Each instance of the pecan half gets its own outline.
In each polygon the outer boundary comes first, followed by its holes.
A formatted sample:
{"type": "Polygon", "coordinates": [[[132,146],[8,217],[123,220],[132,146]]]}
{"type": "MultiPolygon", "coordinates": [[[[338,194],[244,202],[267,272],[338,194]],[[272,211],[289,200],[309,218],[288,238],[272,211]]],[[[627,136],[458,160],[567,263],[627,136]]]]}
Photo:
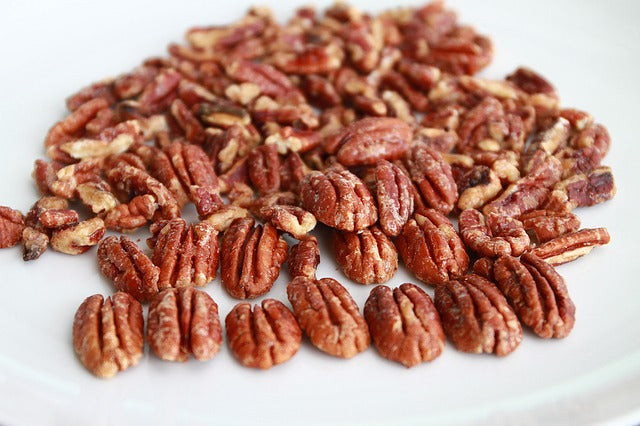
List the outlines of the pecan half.
{"type": "Polygon", "coordinates": [[[51,247],[55,250],[62,253],[73,255],[84,253],[99,242],[106,233],[106,228],[103,220],[96,217],[62,229],[55,230],[52,234],[50,241],[51,247]]]}
{"type": "Polygon", "coordinates": [[[523,214],[518,218],[522,223],[525,230],[536,243],[544,242],[568,233],[577,231],[580,226],[580,221],[577,216],[569,212],[559,212],[547,210],[536,210],[523,214]]]}
{"type": "Polygon", "coordinates": [[[390,236],[396,236],[401,232],[402,228],[413,212],[414,206],[414,201],[412,189],[412,184],[408,176],[397,166],[385,160],[382,160],[377,163],[372,175],[374,188],[372,191],[375,197],[378,209],[380,227],[384,233],[390,236]]]}
{"type": "Polygon", "coordinates": [[[518,256],[524,252],[530,246],[530,239],[523,226],[522,222],[513,218],[496,214],[489,214],[486,218],[478,211],[474,209],[467,209],[460,214],[458,223],[462,239],[467,247],[482,256],[494,257],[511,254],[518,256]]]}
{"type": "Polygon", "coordinates": [[[96,294],[85,299],[76,312],[73,324],[73,343],[74,349],[83,365],[93,374],[102,378],[111,378],[117,373],[137,364],[142,357],[144,341],[143,336],[144,324],[141,304],[127,293],[118,292],[111,296],[104,299],[102,295],[96,294]]]}
{"type": "Polygon", "coordinates": [[[381,355],[387,359],[401,363],[406,367],[412,367],[421,363],[431,361],[439,356],[444,348],[445,338],[439,315],[430,297],[418,287],[412,284],[405,283],[393,290],[385,286],[377,286],[371,292],[364,306],[364,316],[368,324],[373,342],[381,355]]]}
{"type": "Polygon", "coordinates": [[[244,366],[263,369],[268,369],[278,364],[285,362],[295,355],[301,345],[302,332],[290,310],[280,301],[273,299],[264,299],[261,305],[254,305],[253,310],[250,303],[240,303],[235,306],[226,317],[225,324],[230,347],[235,357],[244,366]]]}
{"type": "Polygon", "coordinates": [[[288,271],[292,278],[299,276],[315,279],[317,267],[320,261],[320,254],[317,239],[313,236],[310,235],[305,237],[297,244],[292,247],[289,253],[288,260],[288,271]]]}
{"type": "Polygon", "coordinates": [[[605,166],[594,169],[585,174],[583,173],[577,174],[557,183],[554,187],[547,204],[551,206],[560,205],[565,205],[569,208],[592,206],[612,199],[616,193],[616,188],[614,179],[610,168],[605,166]]]}
{"type": "Polygon", "coordinates": [[[275,145],[262,145],[249,152],[247,163],[248,169],[248,174],[251,182],[260,194],[266,194],[278,191],[280,187],[280,159],[275,145]]]}
{"type": "Polygon", "coordinates": [[[560,265],[574,260],[589,253],[596,246],[608,244],[610,241],[610,236],[606,228],[595,228],[593,229],[582,229],[578,231],[562,235],[546,242],[533,249],[531,253],[541,258],[552,265],[560,265]]]}
{"type": "Polygon", "coordinates": [[[330,278],[323,278],[319,280],[314,280],[306,277],[298,276],[291,281],[287,288],[287,295],[299,325],[309,338],[312,344],[322,351],[331,355],[344,358],[350,358],[365,350],[370,345],[370,336],[366,323],[353,299],[345,288],[335,280],[330,278]]]}
{"type": "Polygon", "coordinates": [[[5,248],[14,246],[20,242],[23,230],[25,226],[24,219],[22,213],[5,206],[0,206],[0,248],[5,248]]]}

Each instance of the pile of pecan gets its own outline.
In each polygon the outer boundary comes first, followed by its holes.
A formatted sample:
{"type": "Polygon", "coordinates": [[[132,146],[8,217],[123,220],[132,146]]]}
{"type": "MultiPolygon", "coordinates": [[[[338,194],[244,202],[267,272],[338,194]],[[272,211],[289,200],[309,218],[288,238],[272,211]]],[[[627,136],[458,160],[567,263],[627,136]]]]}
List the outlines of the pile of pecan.
{"type": "Polygon", "coordinates": [[[145,340],[158,358],[175,361],[212,359],[224,341],[217,303],[199,288],[215,280],[220,266],[221,284],[232,298],[249,299],[267,295],[286,262],[291,280],[287,288],[290,307],[275,299],[263,299],[261,304],[238,303],[223,321],[229,348],[242,365],[266,369],[294,357],[305,334],[317,349],[338,357],[350,358],[367,349],[372,341],[382,356],[410,367],[440,356],[446,337],[462,352],[508,354],[520,345],[523,324],[542,338],[565,338],[573,328],[575,308],[564,281],[554,267],[584,255],[610,238],[605,228],[583,229],[573,210],[610,200],[616,192],[611,169],[600,164],[611,144],[607,130],[584,111],[561,107],[554,86],[532,70],[520,67],[503,80],[489,80],[472,76],[492,60],[491,40],[457,21],[456,14],[437,1],[419,8],[398,8],[373,16],[340,3],[319,14],[311,8],[300,8],[284,26],[276,22],[268,9],[254,8],[232,25],[194,28],[186,33],[187,45],[170,44],[168,57],[148,59],[132,71],[88,86],[66,99],[70,114],[52,127],[44,140],[48,160],[36,160],[33,176],[42,195],[26,214],[0,206],[0,248],[22,244],[24,261],[36,260],[48,247],[67,254],[81,254],[97,244],[97,266],[118,292],[109,297],[91,295],[79,306],[73,327],[73,344],[81,362],[96,376],[109,377],[141,360],[145,340]],[[348,279],[359,284],[384,284],[394,276],[400,258],[419,281],[435,288],[433,299],[417,284],[374,287],[361,312],[345,286],[333,279],[315,277],[321,254],[313,231],[333,234],[335,260],[348,279]],[[150,230],[147,252],[122,234],[146,227],[150,230]],[[180,214],[187,203],[194,203],[199,220],[190,224],[180,214]],[[142,304],[149,302],[146,337],[142,304]]]}

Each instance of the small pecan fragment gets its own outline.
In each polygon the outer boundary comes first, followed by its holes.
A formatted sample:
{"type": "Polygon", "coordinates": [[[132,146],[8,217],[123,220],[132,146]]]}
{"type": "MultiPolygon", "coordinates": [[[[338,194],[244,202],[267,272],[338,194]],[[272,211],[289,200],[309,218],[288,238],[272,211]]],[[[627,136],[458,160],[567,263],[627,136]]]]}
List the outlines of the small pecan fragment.
{"type": "Polygon", "coordinates": [[[487,166],[477,165],[470,169],[456,180],[459,196],[456,206],[461,210],[482,208],[486,203],[490,201],[503,189],[499,178],[496,173],[487,166]]]}
{"type": "Polygon", "coordinates": [[[23,260],[28,261],[37,259],[47,248],[49,244],[49,236],[45,233],[28,226],[23,229],[22,236],[23,260]]]}
{"type": "Polygon", "coordinates": [[[269,222],[277,229],[290,234],[297,239],[302,238],[315,228],[317,222],[315,216],[309,212],[297,206],[291,205],[274,205],[261,208],[258,217],[269,222]]]}
{"type": "Polygon", "coordinates": [[[464,248],[462,241],[449,220],[443,215],[431,208],[414,213],[413,218],[409,220],[396,240],[396,246],[406,266],[422,281],[435,286],[440,285],[451,279],[461,276],[466,273],[469,263],[469,258],[464,248]]]}
{"type": "Polygon", "coordinates": [[[110,192],[110,188],[108,184],[104,182],[89,182],[78,185],[76,189],[78,197],[83,204],[89,207],[94,214],[97,214],[110,211],[118,205],[118,201],[114,194],[110,192]]]}
{"type": "Polygon", "coordinates": [[[118,291],[124,291],[130,294],[138,300],[143,302],[147,301],[158,292],[158,286],[159,268],[153,264],[149,258],[142,252],[134,242],[124,236],[118,237],[112,236],[103,240],[100,244],[97,252],[98,262],[101,272],[112,281],[118,291]]]}
{"type": "Polygon", "coordinates": [[[608,244],[610,241],[610,236],[606,228],[595,228],[591,229],[584,229],[557,237],[542,244],[532,250],[531,253],[539,257],[554,266],[566,263],[574,260],[589,253],[596,246],[608,244]]]}
{"type": "Polygon", "coordinates": [[[19,243],[25,226],[24,219],[22,213],[16,210],[4,206],[0,206],[0,248],[6,248],[14,246],[19,243]]]}
{"type": "Polygon", "coordinates": [[[408,176],[397,166],[385,160],[382,160],[377,163],[373,173],[373,184],[374,188],[373,192],[377,203],[380,227],[384,233],[390,236],[396,236],[401,232],[402,228],[413,212],[414,205],[414,201],[411,182],[408,176]]]}
{"type": "Polygon", "coordinates": [[[279,275],[280,269],[287,256],[288,245],[279,235],[275,227],[268,223],[254,227],[254,220],[250,218],[236,219],[224,233],[221,244],[221,277],[223,286],[231,296],[239,299],[254,298],[268,292],[279,275]]]}
{"type": "Polygon", "coordinates": [[[196,224],[187,225],[183,219],[179,218],[166,222],[159,222],[151,226],[152,237],[147,241],[153,250],[152,261],[159,269],[158,289],[163,290],[170,287],[181,287],[193,284],[201,287],[214,279],[217,273],[219,253],[218,244],[218,233],[212,226],[205,222],[200,222],[196,224]]]}
{"type": "Polygon", "coordinates": [[[517,348],[522,339],[522,329],[519,321],[505,298],[494,284],[481,276],[473,274],[469,274],[458,280],[452,280],[435,288],[435,305],[439,313],[445,333],[452,341],[458,350],[471,353],[494,353],[499,356],[507,355],[517,348]]]}
{"type": "Polygon", "coordinates": [[[288,260],[288,271],[292,278],[299,276],[315,279],[317,267],[320,261],[320,254],[317,239],[313,236],[310,235],[305,237],[297,244],[292,247],[289,253],[288,260]]]}
{"type": "Polygon", "coordinates": [[[183,287],[178,289],[170,288],[164,290],[153,297],[149,308],[147,330],[147,339],[151,348],[156,355],[163,360],[184,362],[188,360],[190,355],[200,361],[208,360],[214,357],[218,352],[222,343],[222,333],[217,304],[208,294],[192,287],[183,287]]]}
{"type": "Polygon", "coordinates": [[[38,220],[42,226],[48,229],[56,229],[77,224],[79,219],[78,213],[74,210],[66,209],[47,209],[40,214],[38,220]]]}
{"type": "Polygon", "coordinates": [[[577,231],[580,226],[580,221],[577,216],[569,212],[559,212],[547,210],[536,210],[523,214],[518,218],[522,223],[525,230],[533,239],[537,243],[545,242],[552,239],[565,234],[577,231]]]}
{"type": "Polygon", "coordinates": [[[62,253],[73,255],[84,253],[99,242],[107,231],[103,220],[96,217],[62,229],[55,230],[52,235],[50,241],[51,247],[55,250],[62,253]]]}
{"type": "Polygon", "coordinates": [[[375,225],[360,232],[346,232],[336,231],[334,239],[334,250],[337,262],[347,277],[361,284],[383,283],[392,278],[398,268],[398,255],[394,245],[390,238],[375,225]]]}
{"type": "Polygon", "coordinates": [[[522,256],[520,260],[510,256],[502,256],[495,260],[493,267],[493,274],[496,283],[511,305],[523,324],[527,325],[539,336],[545,338],[562,338],[567,336],[572,329],[575,321],[575,307],[569,296],[564,280],[551,265],[534,255],[527,253],[522,256]]]}
{"type": "Polygon", "coordinates": [[[441,354],[445,344],[445,337],[438,313],[430,297],[416,285],[406,283],[392,290],[385,286],[376,286],[371,292],[364,306],[364,316],[368,324],[373,342],[381,355],[387,359],[401,363],[406,367],[412,367],[421,363],[431,361],[441,354]]]}
{"type": "Polygon", "coordinates": [[[118,292],[111,296],[104,299],[102,295],[96,294],[85,299],[76,312],[73,324],[73,341],[74,349],[83,365],[93,374],[102,378],[111,378],[117,373],[137,364],[143,355],[144,341],[143,337],[144,323],[141,304],[127,293],[118,292]]]}
{"type": "Polygon", "coordinates": [[[489,214],[486,218],[478,211],[474,209],[467,209],[460,214],[458,223],[462,239],[467,247],[482,256],[494,257],[511,254],[518,256],[524,252],[530,246],[530,239],[523,226],[522,222],[510,217],[496,214],[489,214]]]}
{"type": "Polygon", "coordinates": [[[230,227],[234,220],[241,218],[248,218],[250,215],[248,210],[242,207],[231,204],[221,206],[216,212],[215,212],[206,217],[203,221],[208,223],[218,232],[224,232],[230,227]]]}
{"type": "Polygon", "coordinates": [[[344,358],[350,358],[367,349],[370,343],[370,337],[367,325],[356,304],[348,292],[342,285],[332,278],[323,278],[319,280],[314,280],[306,277],[298,276],[291,281],[287,288],[287,295],[299,324],[314,346],[331,355],[344,358]]]}
{"type": "Polygon", "coordinates": [[[225,325],[230,347],[234,355],[242,365],[255,368],[268,369],[278,364],[285,362],[295,355],[301,345],[302,332],[290,310],[280,301],[273,299],[264,299],[261,305],[254,305],[253,310],[250,303],[238,303],[225,318],[225,325]]]}

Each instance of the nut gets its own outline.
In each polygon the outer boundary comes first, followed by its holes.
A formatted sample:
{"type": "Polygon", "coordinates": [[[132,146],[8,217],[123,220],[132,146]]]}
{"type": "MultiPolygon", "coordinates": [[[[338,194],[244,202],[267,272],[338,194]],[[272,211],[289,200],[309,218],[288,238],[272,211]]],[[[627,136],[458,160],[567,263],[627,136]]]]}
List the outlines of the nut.
{"type": "Polygon", "coordinates": [[[456,205],[460,210],[473,209],[480,209],[497,195],[503,189],[499,178],[497,174],[487,166],[477,165],[471,168],[458,179],[456,181],[459,197],[456,205]]]}
{"type": "Polygon", "coordinates": [[[28,261],[37,259],[47,248],[49,244],[49,236],[45,233],[33,228],[27,225],[23,230],[22,235],[23,261],[28,261]]]}
{"type": "Polygon", "coordinates": [[[224,205],[219,209],[205,218],[204,221],[211,225],[217,232],[224,232],[230,227],[234,220],[241,218],[247,218],[250,216],[248,210],[236,205],[230,204],[228,205],[224,205]]]}
{"type": "Polygon", "coordinates": [[[547,210],[535,210],[520,216],[519,219],[522,223],[525,230],[530,235],[534,242],[539,243],[545,242],[565,234],[577,231],[580,226],[580,222],[577,216],[569,212],[559,212],[547,210]]]}
{"type": "Polygon", "coordinates": [[[320,261],[320,256],[317,239],[313,236],[309,235],[301,239],[300,242],[292,247],[289,253],[288,260],[288,271],[292,278],[299,276],[306,277],[310,279],[315,279],[317,266],[320,261]]]}
{"type": "Polygon", "coordinates": [[[258,191],[262,195],[278,191],[280,187],[280,159],[275,145],[261,145],[250,152],[247,159],[248,173],[252,184],[258,191]]]}
{"type": "Polygon", "coordinates": [[[608,244],[610,241],[610,236],[606,228],[595,228],[593,229],[582,229],[578,231],[562,235],[546,242],[533,249],[531,253],[539,257],[554,266],[566,263],[574,260],[589,253],[596,246],[608,244]]]}
{"type": "Polygon", "coordinates": [[[73,255],[84,253],[101,240],[106,231],[105,225],[102,219],[98,218],[93,218],[65,228],[56,230],[53,233],[50,240],[51,247],[55,250],[62,253],[73,255]]]}
{"type": "Polygon", "coordinates": [[[384,233],[390,236],[396,236],[401,232],[402,228],[413,212],[414,202],[412,188],[412,184],[408,176],[397,166],[385,160],[382,160],[377,163],[373,173],[373,182],[374,190],[372,190],[376,200],[378,211],[380,227],[384,233]]]}
{"type": "Polygon", "coordinates": [[[24,219],[22,213],[5,206],[0,206],[0,248],[5,248],[14,246],[20,242],[23,230],[25,226],[24,219]]]}
{"type": "Polygon", "coordinates": [[[513,218],[496,214],[489,214],[486,218],[478,211],[474,209],[467,209],[460,214],[458,223],[462,239],[467,247],[482,256],[495,257],[502,255],[511,255],[518,256],[528,249],[530,244],[530,239],[523,226],[522,222],[513,218]]]}

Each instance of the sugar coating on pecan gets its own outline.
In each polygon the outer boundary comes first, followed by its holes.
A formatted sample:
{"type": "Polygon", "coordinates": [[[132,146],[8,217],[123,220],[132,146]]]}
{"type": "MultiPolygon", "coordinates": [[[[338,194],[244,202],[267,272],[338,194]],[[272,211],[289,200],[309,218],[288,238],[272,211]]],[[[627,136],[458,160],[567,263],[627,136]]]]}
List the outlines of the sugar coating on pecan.
{"type": "Polygon", "coordinates": [[[577,231],[580,226],[580,221],[576,215],[570,212],[546,210],[535,210],[522,215],[518,218],[522,223],[525,230],[530,236],[535,243],[542,243],[557,237],[568,233],[577,231]]]}
{"type": "Polygon", "coordinates": [[[320,255],[317,238],[311,235],[309,235],[301,239],[299,243],[293,246],[290,251],[287,259],[289,275],[293,278],[300,276],[315,279],[317,267],[320,261],[320,255]]]}
{"type": "Polygon", "coordinates": [[[591,252],[594,247],[610,243],[610,236],[606,228],[593,228],[591,229],[583,229],[554,238],[534,248],[531,253],[541,258],[552,265],[560,265],[574,260],[591,252]]]}
{"type": "Polygon", "coordinates": [[[22,213],[16,210],[4,206],[0,206],[0,248],[4,248],[11,247],[19,243],[25,226],[24,219],[22,213]]]}
{"type": "Polygon", "coordinates": [[[467,247],[482,256],[496,257],[500,255],[507,255],[511,254],[518,256],[528,249],[530,244],[530,239],[523,226],[522,222],[510,217],[497,214],[490,214],[486,217],[478,211],[474,209],[467,209],[460,214],[458,223],[461,237],[467,247]]]}
{"type": "Polygon", "coordinates": [[[410,178],[397,166],[385,160],[382,160],[377,163],[372,173],[374,189],[372,191],[377,203],[380,227],[384,233],[390,236],[396,236],[401,232],[402,228],[413,212],[414,206],[414,200],[412,190],[412,184],[410,178]]]}

